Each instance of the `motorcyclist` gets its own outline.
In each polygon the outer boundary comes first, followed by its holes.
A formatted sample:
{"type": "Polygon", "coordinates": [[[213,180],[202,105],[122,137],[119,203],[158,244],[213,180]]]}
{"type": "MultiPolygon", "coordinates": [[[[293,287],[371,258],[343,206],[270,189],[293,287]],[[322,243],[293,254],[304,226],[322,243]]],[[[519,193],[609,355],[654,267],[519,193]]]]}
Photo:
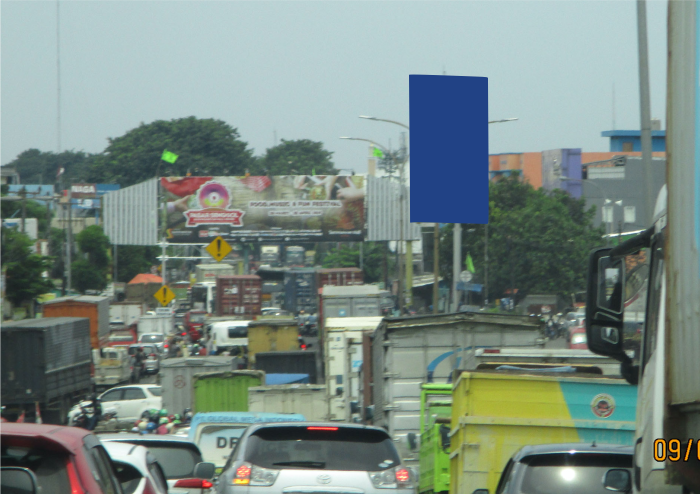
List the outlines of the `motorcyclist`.
{"type": "Polygon", "coordinates": [[[145,360],[146,358],[142,347],[139,347],[135,355],[135,368],[137,372],[138,379],[139,381],[145,372],[145,360]]]}
{"type": "Polygon", "coordinates": [[[96,427],[98,422],[102,414],[102,409],[100,401],[95,392],[94,391],[91,398],[92,416],[88,420],[88,430],[93,431],[96,427]]]}

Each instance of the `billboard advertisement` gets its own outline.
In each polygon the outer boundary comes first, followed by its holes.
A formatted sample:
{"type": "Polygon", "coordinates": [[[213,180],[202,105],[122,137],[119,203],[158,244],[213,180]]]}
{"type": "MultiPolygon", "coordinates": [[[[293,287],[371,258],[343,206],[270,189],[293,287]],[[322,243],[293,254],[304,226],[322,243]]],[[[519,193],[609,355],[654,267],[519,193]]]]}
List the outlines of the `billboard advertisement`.
{"type": "Polygon", "coordinates": [[[219,235],[230,242],[259,242],[282,243],[288,242],[363,241],[365,232],[365,177],[359,175],[347,176],[317,176],[298,175],[292,176],[188,177],[164,177],[159,180],[166,203],[166,213],[160,221],[167,221],[165,228],[167,241],[171,243],[199,244],[208,243],[219,235]]]}

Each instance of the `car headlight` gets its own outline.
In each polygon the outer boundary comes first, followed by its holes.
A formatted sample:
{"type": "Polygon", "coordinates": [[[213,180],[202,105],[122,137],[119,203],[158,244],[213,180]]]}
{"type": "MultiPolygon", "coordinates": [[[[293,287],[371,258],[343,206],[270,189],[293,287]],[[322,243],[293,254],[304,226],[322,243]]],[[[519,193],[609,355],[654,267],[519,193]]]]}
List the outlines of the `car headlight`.
{"type": "Polygon", "coordinates": [[[586,343],[586,335],[581,334],[577,334],[572,337],[572,344],[581,344],[586,343]]]}

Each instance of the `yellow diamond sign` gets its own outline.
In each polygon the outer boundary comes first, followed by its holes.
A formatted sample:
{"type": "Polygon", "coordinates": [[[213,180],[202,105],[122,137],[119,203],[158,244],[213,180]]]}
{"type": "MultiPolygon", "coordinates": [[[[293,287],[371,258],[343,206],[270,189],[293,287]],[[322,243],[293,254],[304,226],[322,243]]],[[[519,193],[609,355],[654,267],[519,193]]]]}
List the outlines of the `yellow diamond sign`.
{"type": "Polygon", "coordinates": [[[154,295],[154,296],[162,306],[166,306],[176,297],[172,290],[166,285],[163,285],[154,295]]]}
{"type": "Polygon", "coordinates": [[[220,236],[217,236],[206,248],[207,252],[217,261],[219,262],[229,254],[232,250],[231,246],[220,236]]]}

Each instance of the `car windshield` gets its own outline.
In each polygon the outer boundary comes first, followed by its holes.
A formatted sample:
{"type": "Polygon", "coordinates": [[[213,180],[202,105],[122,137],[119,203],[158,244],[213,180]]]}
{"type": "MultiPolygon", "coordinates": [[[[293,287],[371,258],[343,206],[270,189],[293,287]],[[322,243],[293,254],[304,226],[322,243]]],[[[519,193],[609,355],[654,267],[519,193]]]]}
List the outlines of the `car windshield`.
{"type": "Polygon", "coordinates": [[[113,333],[109,336],[108,340],[111,342],[130,342],[133,340],[133,336],[129,333],[113,333]]]}
{"type": "Polygon", "coordinates": [[[160,387],[150,387],[148,388],[147,388],[149,392],[155,396],[159,396],[158,397],[162,396],[162,388],[160,387]]]}
{"type": "Polygon", "coordinates": [[[610,494],[603,485],[602,479],[608,470],[614,468],[623,468],[632,469],[632,456],[616,454],[566,454],[541,455],[524,460],[529,464],[523,474],[520,491],[523,494],[610,494]]]}
{"type": "Polygon", "coordinates": [[[199,314],[191,314],[190,318],[190,322],[196,324],[200,324],[204,322],[206,315],[206,314],[201,313],[199,314]]]}
{"type": "Polygon", "coordinates": [[[335,427],[303,427],[272,427],[259,430],[248,439],[245,457],[247,461],[264,468],[306,468],[348,471],[379,471],[398,466],[401,462],[392,441],[386,433],[381,431],[335,427]]]}
{"type": "Polygon", "coordinates": [[[142,335],[140,341],[146,343],[160,343],[164,341],[164,336],[161,334],[144,334],[146,335],[142,335]]]}
{"type": "Polygon", "coordinates": [[[39,491],[44,493],[57,492],[72,492],[67,470],[67,454],[59,452],[46,450],[39,446],[13,446],[14,439],[3,437],[1,463],[3,467],[23,467],[33,471],[37,479],[39,491]]]}

